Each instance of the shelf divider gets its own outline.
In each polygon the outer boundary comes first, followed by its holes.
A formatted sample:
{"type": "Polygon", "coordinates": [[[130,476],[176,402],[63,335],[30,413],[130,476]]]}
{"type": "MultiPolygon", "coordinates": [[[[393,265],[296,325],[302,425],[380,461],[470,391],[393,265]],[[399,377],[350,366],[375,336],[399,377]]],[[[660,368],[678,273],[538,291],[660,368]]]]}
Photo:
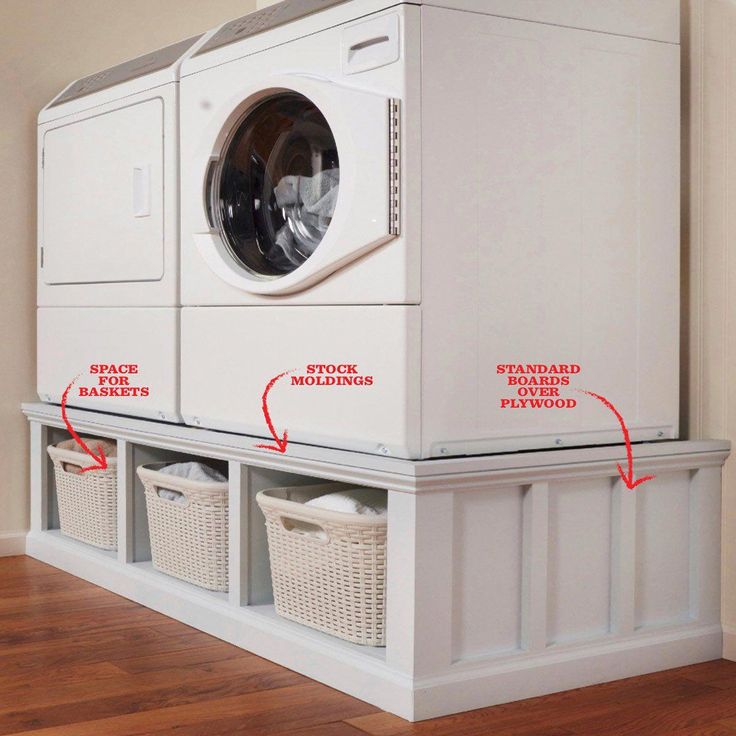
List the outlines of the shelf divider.
{"type": "Polygon", "coordinates": [[[134,561],[134,508],[135,470],[133,460],[133,447],[127,440],[117,439],[117,477],[118,499],[117,513],[118,521],[118,560],[122,563],[126,564],[134,561]]]}
{"type": "Polygon", "coordinates": [[[248,586],[249,552],[248,535],[250,510],[249,505],[249,475],[247,466],[235,461],[230,461],[228,469],[229,487],[229,600],[232,606],[248,606],[249,593],[248,586]]]}

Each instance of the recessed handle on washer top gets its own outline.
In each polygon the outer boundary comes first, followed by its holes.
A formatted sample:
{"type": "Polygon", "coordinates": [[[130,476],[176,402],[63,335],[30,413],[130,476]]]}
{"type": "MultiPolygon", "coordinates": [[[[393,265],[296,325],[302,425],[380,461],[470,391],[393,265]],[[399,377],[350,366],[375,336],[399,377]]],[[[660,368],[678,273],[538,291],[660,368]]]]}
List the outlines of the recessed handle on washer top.
{"type": "Polygon", "coordinates": [[[348,53],[349,59],[353,59],[360,52],[373,46],[384,43],[388,43],[390,39],[388,35],[381,35],[354,44],[349,48],[348,53]]]}
{"type": "Polygon", "coordinates": [[[347,74],[354,74],[370,70],[396,62],[400,57],[400,28],[398,15],[393,14],[368,21],[344,30],[342,39],[343,51],[343,72],[347,74]]]}
{"type": "Polygon", "coordinates": [[[151,179],[150,165],[141,165],[133,167],[133,216],[137,218],[148,217],[151,213],[151,196],[150,177],[151,179]]]}

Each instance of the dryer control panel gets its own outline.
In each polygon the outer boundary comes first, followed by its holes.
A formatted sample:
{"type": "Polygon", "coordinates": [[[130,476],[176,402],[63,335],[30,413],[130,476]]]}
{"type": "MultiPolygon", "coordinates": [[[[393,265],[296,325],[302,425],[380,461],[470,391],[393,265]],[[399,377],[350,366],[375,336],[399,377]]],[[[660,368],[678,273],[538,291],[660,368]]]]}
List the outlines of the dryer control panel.
{"type": "Polygon", "coordinates": [[[231,21],[227,23],[216,33],[197,51],[196,56],[285,24],[330,7],[346,2],[348,0],[284,0],[276,4],[231,21]]]}
{"type": "Polygon", "coordinates": [[[202,36],[198,35],[179,42],[77,80],[72,84],[55,100],[50,104],[49,108],[57,106],[73,100],[168,67],[172,65],[186,53],[202,36]]]}

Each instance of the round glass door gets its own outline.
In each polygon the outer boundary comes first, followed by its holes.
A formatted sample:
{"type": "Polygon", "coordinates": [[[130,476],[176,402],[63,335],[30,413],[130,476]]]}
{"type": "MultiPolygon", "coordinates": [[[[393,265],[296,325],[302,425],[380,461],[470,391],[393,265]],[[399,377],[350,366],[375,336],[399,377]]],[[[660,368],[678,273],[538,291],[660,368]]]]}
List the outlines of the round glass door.
{"type": "Polygon", "coordinates": [[[250,273],[258,277],[276,278],[294,271],[312,255],[327,232],[335,210],[339,189],[339,161],[336,143],[330,127],[319,109],[307,97],[288,91],[268,98],[249,111],[239,123],[228,141],[211,184],[209,205],[212,218],[232,256],[250,273]]]}

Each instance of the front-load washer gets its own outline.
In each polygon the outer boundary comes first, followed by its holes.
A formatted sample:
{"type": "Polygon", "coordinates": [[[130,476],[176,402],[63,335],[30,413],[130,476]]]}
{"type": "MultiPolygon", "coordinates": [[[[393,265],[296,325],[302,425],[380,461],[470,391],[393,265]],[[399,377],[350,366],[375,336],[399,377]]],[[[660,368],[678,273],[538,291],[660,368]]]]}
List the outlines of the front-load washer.
{"type": "Polygon", "coordinates": [[[38,393],[43,400],[59,403],[67,386],[78,376],[77,382],[67,397],[70,405],[180,422],[179,403],[179,280],[178,105],[179,67],[182,58],[195,49],[200,38],[192,38],[73,82],[40,112],[38,132],[38,393]],[[129,389],[109,386],[99,375],[90,373],[90,365],[136,365],[138,373],[128,377],[129,389]]]}
{"type": "Polygon", "coordinates": [[[613,410],[575,387],[606,397],[624,417],[633,441],[678,436],[679,176],[679,21],[677,0],[572,0],[563,4],[497,0],[423,0],[419,2],[289,0],[224,25],[181,68],[182,239],[182,412],[187,423],[274,439],[269,446],[283,449],[283,431],[291,441],[413,458],[622,442],[621,425],[613,410]]]}

